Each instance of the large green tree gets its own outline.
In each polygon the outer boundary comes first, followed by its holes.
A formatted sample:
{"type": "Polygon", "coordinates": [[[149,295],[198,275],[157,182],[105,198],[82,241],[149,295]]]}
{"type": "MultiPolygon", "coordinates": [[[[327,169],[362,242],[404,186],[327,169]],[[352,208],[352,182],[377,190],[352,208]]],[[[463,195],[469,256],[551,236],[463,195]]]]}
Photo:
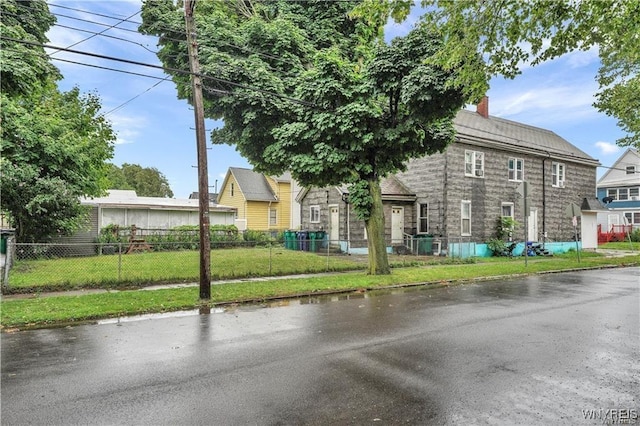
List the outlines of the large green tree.
{"type": "MultiPolygon", "coordinates": [[[[386,17],[365,12],[352,13],[358,1],[285,0],[263,1],[198,2],[196,17],[200,59],[205,87],[205,108],[207,117],[224,119],[224,127],[211,132],[213,142],[235,144],[240,152],[261,172],[279,174],[288,169],[302,185],[323,186],[341,184],[350,184],[350,201],[367,228],[370,274],[389,274],[385,240],[380,179],[403,168],[409,158],[442,151],[454,138],[452,119],[464,103],[464,94],[451,82],[456,73],[425,62],[441,48],[440,35],[421,26],[387,45],[382,38],[386,17]]],[[[180,33],[184,20],[182,11],[169,0],[144,2],[142,31],[160,36],[160,58],[168,68],[189,69],[184,36],[180,33]]],[[[180,97],[189,98],[191,93],[188,76],[175,72],[174,77],[180,97]]]]}
{"type": "Polygon", "coordinates": [[[145,167],[135,164],[124,163],[121,168],[110,163],[107,177],[110,189],[129,189],[135,190],[138,196],[155,197],[173,197],[173,193],[166,177],[158,169],[151,167],[145,167]]]}
{"type": "MultiPolygon", "coordinates": [[[[60,75],[55,67],[50,64],[42,48],[25,45],[18,41],[3,39],[0,60],[2,79],[0,122],[0,137],[1,149],[0,210],[8,215],[11,222],[17,229],[17,240],[23,242],[42,241],[54,235],[69,235],[83,223],[85,210],[80,204],[80,197],[101,195],[106,186],[105,161],[112,157],[115,136],[108,121],[99,115],[100,101],[96,94],[81,94],[77,88],[62,93],[57,89],[56,82],[60,75]]],[[[54,21],[44,1],[21,2],[2,0],[1,36],[40,42],[46,41],[45,32],[54,21]]]]}
{"type": "MultiPolygon", "coordinates": [[[[422,17],[429,26],[436,27],[445,34],[446,42],[432,61],[447,68],[456,67],[460,70],[458,83],[477,88],[476,97],[482,94],[480,90],[485,76],[472,69],[465,69],[459,66],[469,53],[482,52],[486,60],[487,73],[494,75],[501,75],[514,78],[525,64],[536,65],[572,51],[597,48],[602,64],[596,77],[600,87],[594,106],[606,114],[617,118],[619,127],[628,134],[617,142],[621,145],[640,147],[640,0],[587,0],[583,1],[563,0],[502,0],[498,1],[458,0],[423,0],[422,4],[429,12],[422,17]]],[[[404,8],[405,16],[408,11],[407,0],[395,0],[392,4],[398,9],[404,8]]]]}
{"type": "MultiPolygon", "coordinates": [[[[10,96],[30,93],[32,87],[52,78],[56,79],[60,78],[59,71],[49,61],[42,48],[28,44],[18,43],[5,39],[0,39],[0,64],[2,75],[0,81],[1,92],[10,96]]],[[[36,43],[47,43],[46,33],[56,19],[49,11],[46,2],[41,0],[31,1],[0,0],[0,15],[1,35],[4,37],[36,43]]]]}

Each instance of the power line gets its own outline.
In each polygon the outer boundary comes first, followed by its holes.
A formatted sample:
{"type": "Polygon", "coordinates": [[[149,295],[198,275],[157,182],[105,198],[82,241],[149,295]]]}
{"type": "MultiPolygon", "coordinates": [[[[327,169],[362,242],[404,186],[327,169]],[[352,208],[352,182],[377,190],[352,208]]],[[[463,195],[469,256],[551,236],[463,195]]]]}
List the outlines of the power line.
{"type": "MultiPolygon", "coordinates": [[[[40,43],[17,39],[0,35],[0,39],[6,40],[18,43],[50,49],[59,49],[66,52],[125,63],[157,69],[167,72],[172,72],[185,75],[193,75],[190,71],[173,68],[126,59],[71,49],[40,43]]],[[[200,74],[201,78],[210,80],[236,87],[262,93],[304,106],[317,108],[318,106],[310,102],[280,94],[263,89],[242,84],[216,77],[200,74]]]]}
{"type": "MultiPolygon", "coordinates": [[[[281,57],[262,52],[256,51],[244,46],[240,46],[235,44],[220,40],[215,40],[219,45],[226,46],[270,59],[294,65],[297,65],[281,57]]],[[[133,21],[129,19],[129,18],[141,12],[139,11],[127,18],[121,18],[71,7],[54,4],[49,4],[49,6],[53,6],[65,9],[102,17],[115,20],[119,20],[121,22],[126,22],[137,25],[143,25],[143,22],[133,21]]],[[[164,36],[161,37],[164,39],[181,43],[186,43],[186,39],[176,39],[164,36]]],[[[160,26],[159,29],[167,31],[176,31],[175,29],[167,27],[160,26]]],[[[50,11],[53,15],[75,19],[67,15],[57,14],[50,11]]],[[[96,24],[106,26],[109,24],[94,22],[96,24]]],[[[89,31],[74,28],[78,30],[89,32],[89,31]]],[[[91,22],[93,21],[81,20],[85,22],[91,22]]],[[[55,26],[63,26],[56,23],[55,26]]],[[[129,29],[124,29],[127,31],[133,31],[129,29]]],[[[65,27],[67,28],[74,29],[73,27],[65,27]]],[[[139,34],[143,34],[136,31],[134,31],[139,34]]]]}
{"type": "MultiPolygon", "coordinates": [[[[78,45],[92,38],[102,34],[107,31],[114,28],[118,25],[124,21],[125,20],[120,20],[119,22],[110,26],[99,33],[96,33],[84,39],[67,46],[67,49],[78,45]]],[[[59,50],[48,54],[50,55],[47,56],[51,56],[61,51],[59,50]]],[[[139,11],[131,15],[128,17],[133,17],[139,13],[139,11]]]]}
{"type": "Polygon", "coordinates": [[[126,101],[114,108],[100,115],[105,116],[106,116],[121,109],[122,108],[139,97],[153,89],[165,81],[168,80],[168,77],[157,82],[153,85],[137,95],[126,101]]]}
{"type": "Polygon", "coordinates": [[[166,80],[168,77],[160,77],[147,74],[140,73],[112,68],[98,65],[85,63],[61,58],[50,58],[53,60],[84,66],[100,69],[128,74],[138,76],[160,80],[166,80]]]}
{"type": "MultiPolygon", "coordinates": [[[[62,5],[52,3],[48,3],[48,6],[51,6],[63,9],[79,12],[85,13],[91,15],[103,17],[110,19],[126,21],[135,24],[140,24],[130,20],[131,17],[135,16],[135,14],[123,19],[109,15],[89,11],[62,5]]],[[[28,7],[27,5],[22,7],[28,7]]],[[[136,14],[140,12],[139,10],[136,14]]]]}
{"type": "Polygon", "coordinates": [[[159,52],[150,49],[141,43],[130,40],[120,37],[110,35],[106,34],[98,33],[92,31],[74,27],[64,25],[60,24],[54,24],[54,26],[78,31],[97,35],[108,38],[126,42],[137,45],[150,52],[157,55],[159,52]]]}

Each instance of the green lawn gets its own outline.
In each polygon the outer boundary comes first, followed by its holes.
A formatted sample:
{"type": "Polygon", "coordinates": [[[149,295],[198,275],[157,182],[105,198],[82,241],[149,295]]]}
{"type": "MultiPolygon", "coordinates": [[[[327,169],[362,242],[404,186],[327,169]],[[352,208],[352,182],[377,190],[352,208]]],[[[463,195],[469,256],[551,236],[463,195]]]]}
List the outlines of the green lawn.
{"type": "Polygon", "coordinates": [[[610,258],[585,253],[579,263],[575,252],[550,258],[530,258],[526,266],[522,258],[505,259],[465,264],[449,264],[396,268],[390,276],[369,276],[360,271],[299,279],[279,279],[212,285],[212,300],[204,302],[198,299],[198,287],[154,290],[132,290],[74,296],[36,297],[25,299],[2,300],[0,322],[3,329],[19,327],[45,326],[53,324],[63,324],[89,320],[155,312],[164,312],[223,304],[265,300],[269,298],[319,294],[334,292],[362,290],[419,284],[440,285],[478,279],[584,268],[639,265],[640,259],[638,255],[610,258]]]}
{"type": "Polygon", "coordinates": [[[598,247],[599,249],[614,250],[625,250],[632,251],[630,250],[639,251],[640,249],[640,242],[633,242],[625,241],[623,242],[611,242],[599,245],[598,247]]]}
{"type": "MultiPolygon", "coordinates": [[[[166,283],[195,282],[199,280],[199,251],[175,251],[173,252],[153,252],[124,255],[103,255],[90,257],[49,259],[17,262],[11,270],[9,282],[9,292],[19,292],[55,291],[85,288],[130,288],[153,284],[166,283]]],[[[281,275],[362,269],[365,265],[345,256],[332,256],[328,257],[313,253],[289,250],[279,248],[241,248],[212,250],[211,255],[211,270],[212,280],[281,275]]]]}

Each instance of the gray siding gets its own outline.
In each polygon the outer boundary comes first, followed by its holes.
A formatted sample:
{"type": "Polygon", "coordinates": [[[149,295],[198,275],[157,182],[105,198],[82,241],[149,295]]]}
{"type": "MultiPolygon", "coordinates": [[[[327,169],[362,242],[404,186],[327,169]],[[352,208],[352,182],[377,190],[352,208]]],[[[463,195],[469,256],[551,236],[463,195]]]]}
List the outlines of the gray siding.
{"type": "MultiPolygon", "coordinates": [[[[538,211],[538,236],[529,235],[529,240],[542,240],[543,227],[549,240],[564,241],[573,239],[573,230],[570,219],[564,217],[564,210],[569,203],[581,204],[583,198],[592,197],[595,189],[596,171],[595,167],[569,161],[462,144],[456,143],[448,148],[444,157],[446,180],[440,185],[435,185],[424,177],[413,180],[423,189],[435,187],[442,188],[443,193],[437,202],[442,202],[442,211],[430,208],[430,221],[434,224],[444,223],[442,236],[457,237],[461,235],[461,201],[466,200],[471,201],[472,211],[472,239],[477,242],[487,241],[495,235],[496,222],[501,215],[501,203],[514,203],[515,218],[519,225],[515,237],[520,240],[524,239],[524,210],[516,190],[521,183],[508,180],[508,158],[518,158],[524,161],[524,180],[530,183],[530,207],[538,211]],[[480,151],[484,153],[484,176],[480,178],[465,176],[464,169],[464,150],[480,151]],[[565,188],[552,187],[552,165],[554,161],[565,163],[565,188]],[[433,214],[442,216],[433,218],[433,214]]],[[[420,175],[420,169],[415,171],[414,163],[410,163],[407,173],[420,175]]],[[[407,179],[407,186],[418,193],[419,188],[412,186],[407,179]]],[[[426,157],[421,161],[428,162],[431,157],[426,157]]],[[[441,234],[432,228],[432,233],[441,234]]]]}

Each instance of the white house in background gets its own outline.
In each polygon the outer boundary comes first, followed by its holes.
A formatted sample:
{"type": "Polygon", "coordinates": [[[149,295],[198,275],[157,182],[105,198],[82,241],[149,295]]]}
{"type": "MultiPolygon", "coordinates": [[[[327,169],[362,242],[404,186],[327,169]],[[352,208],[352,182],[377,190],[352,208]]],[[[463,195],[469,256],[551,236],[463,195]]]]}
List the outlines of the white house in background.
{"type": "MultiPolygon", "coordinates": [[[[160,230],[169,229],[183,225],[199,225],[199,199],[181,199],[154,197],[138,197],[134,190],[108,190],[107,197],[85,198],[80,200],[82,205],[91,207],[86,226],[71,236],[55,238],[55,242],[59,244],[70,244],[64,249],[67,256],[81,256],[95,254],[95,243],[100,234],[101,229],[112,224],[126,227],[134,225],[139,229],[149,229],[160,230]]],[[[237,213],[235,208],[210,202],[210,225],[233,225],[237,213]]]]}
{"type": "Polygon", "coordinates": [[[609,211],[598,213],[598,222],[603,232],[621,232],[617,229],[622,225],[632,225],[634,229],[640,228],[640,155],[636,149],[628,148],[613,165],[597,182],[597,198],[607,206],[609,211]]]}
{"type": "MultiPolygon", "coordinates": [[[[199,225],[199,203],[197,199],[184,199],[153,197],[139,197],[134,190],[108,190],[108,196],[81,200],[81,204],[93,207],[92,212],[92,225],[92,229],[97,237],[101,228],[111,224],[126,226],[134,225],[138,228],[151,229],[169,229],[183,225],[199,225]]],[[[234,223],[234,219],[236,212],[235,208],[210,202],[210,224],[230,225],[234,223]]]]}

